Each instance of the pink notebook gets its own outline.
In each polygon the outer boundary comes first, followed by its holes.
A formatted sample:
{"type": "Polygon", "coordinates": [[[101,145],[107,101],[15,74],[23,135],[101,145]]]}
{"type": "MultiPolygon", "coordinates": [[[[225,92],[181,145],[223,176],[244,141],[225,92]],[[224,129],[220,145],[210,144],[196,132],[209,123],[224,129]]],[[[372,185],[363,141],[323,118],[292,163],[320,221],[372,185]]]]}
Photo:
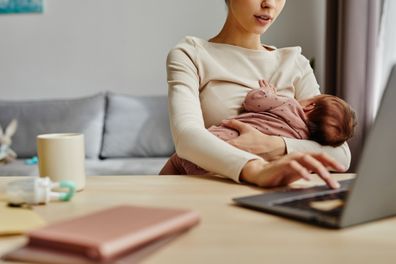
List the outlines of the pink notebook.
{"type": "MultiPolygon", "coordinates": [[[[84,216],[60,222],[54,223],[28,233],[29,240],[28,244],[24,249],[26,254],[28,252],[46,251],[56,255],[58,253],[65,255],[72,255],[77,257],[99,262],[108,262],[139,250],[151,244],[158,244],[158,241],[167,240],[188,229],[195,225],[199,222],[199,216],[195,211],[177,209],[142,207],[125,205],[111,208],[92,213],[84,216]]],[[[5,259],[14,259],[18,255],[18,251],[8,254],[5,259]]]]}

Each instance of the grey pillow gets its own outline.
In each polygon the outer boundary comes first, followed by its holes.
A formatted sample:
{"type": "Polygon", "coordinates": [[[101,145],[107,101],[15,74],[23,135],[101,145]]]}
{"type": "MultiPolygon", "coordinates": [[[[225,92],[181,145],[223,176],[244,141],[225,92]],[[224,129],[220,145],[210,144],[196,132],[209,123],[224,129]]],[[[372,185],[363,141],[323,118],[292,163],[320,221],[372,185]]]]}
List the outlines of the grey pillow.
{"type": "Polygon", "coordinates": [[[75,99],[66,99],[19,101],[8,101],[0,100],[0,124],[4,129],[13,118],[18,119],[18,126],[16,134],[12,138],[13,142],[11,147],[17,153],[19,158],[24,158],[31,157],[36,154],[36,137],[38,134],[51,133],[83,133],[85,138],[86,158],[98,158],[101,146],[104,120],[105,98],[104,94],[97,94],[97,95],[75,99]]]}
{"type": "Polygon", "coordinates": [[[103,146],[101,153],[102,158],[144,157],[163,157],[168,156],[175,151],[170,131],[166,96],[131,96],[112,93],[109,93],[107,97],[107,109],[106,113],[103,146]]]}

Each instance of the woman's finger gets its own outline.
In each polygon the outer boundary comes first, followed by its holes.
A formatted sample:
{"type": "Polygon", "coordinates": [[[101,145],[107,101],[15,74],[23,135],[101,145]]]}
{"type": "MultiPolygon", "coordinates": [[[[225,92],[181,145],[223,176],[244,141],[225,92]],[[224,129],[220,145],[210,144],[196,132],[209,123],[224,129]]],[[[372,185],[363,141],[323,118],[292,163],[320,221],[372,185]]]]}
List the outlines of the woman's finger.
{"type": "Polygon", "coordinates": [[[335,159],[331,157],[325,153],[311,153],[313,154],[309,154],[312,156],[323,164],[325,167],[330,168],[336,171],[341,172],[345,172],[346,170],[346,168],[335,160],[335,159]]]}
{"type": "Polygon", "coordinates": [[[309,181],[313,178],[312,177],[306,168],[300,164],[300,163],[295,160],[291,160],[289,164],[292,169],[302,178],[308,181],[309,181]]]}
{"type": "MultiPolygon", "coordinates": [[[[284,158],[276,162],[271,162],[265,165],[264,170],[260,171],[256,177],[253,177],[253,182],[259,186],[268,188],[288,185],[289,184],[302,178],[297,172],[296,174],[295,170],[290,165],[290,160],[284,158]]],[[[247,175],[251,175],[255,173],[251,173],[247,175]]]]}
{"type": "Polygon", "coordinates": [[[308,154],[304,154],[299,160],[299,163],[307,169],[311,170],[313,172],[318,174],[320,178],[321,178],[325,181],[328,186],[335,189],[340,187],[339,183],[334,179],[331,176],[331,175],[328,170],[324,167],[322,163],[315,158],[308,154]]]}
{"type": "Polygon", "coordinates": [[[251,127],[248,125],[237,120],[231,119],[233,120],[226,120],[222,121],[222,124],[227,127],[237,130],[241,135],[244,132],[248,131],[251,127]]]}

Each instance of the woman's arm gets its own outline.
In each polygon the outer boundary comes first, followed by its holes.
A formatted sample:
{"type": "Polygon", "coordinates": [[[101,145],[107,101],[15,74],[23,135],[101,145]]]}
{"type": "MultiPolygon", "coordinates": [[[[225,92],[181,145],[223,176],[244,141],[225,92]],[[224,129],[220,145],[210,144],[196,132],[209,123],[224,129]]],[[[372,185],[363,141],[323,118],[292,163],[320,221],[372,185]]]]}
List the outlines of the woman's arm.
{"type": "Polygon", "coordinates": [[[286,153],[301,152],[310,152],[325,153],[330,156],[341,164],[347,169],[349,168],[351,160],[351,155],[350,150],[346,142],[339,146],[340,147],[323,146],[314,141],[306,140],[300,140],[288,138],[282,138],[285,142],[286,146],[286,153]]]}
{"type": "Polygon", "coordinates": [[[207,170],[232,179],[238,182],[240,174],[242,169],[249,160],[262,159],[255,155],[239,149],[219,139],[208,131],[205,127],[201,107],[199,89],[200,74],[196,65],[195,56],[195,50],[193,44],[189,43],[183,43],[170,52],[167,59],[168,87],[169,112],[171,129],[177,153],[180,157],[190,161],[207,170]]]}
{"type": "Polygon", "coordinates": [[[295,152],[286,155],[286,145],[282,137],[270,136],[263,134],[254,128],[239,121],[235,120],[228,120],[223,123],[228,126],[240,131],[240,136],[236,139],[231,140],[227,142],[239,148],[245,148],[249,146],[246,150],[255,153],[261,153],[269,163],[262,160],[254,160],[248,161],[241,171],[240,180],[264,187],[273,187],[286,185],[300,179],[311,180],[310,173],[317,173],[326,183],[330,188],[338,188],[339,184],[330,176],[328,169],[341,172],[345,172],[345,167],[330,156],[324,153],[305,153],[295,152]]]}
{"type": "Polygon", "coordinates": [[[232,128],[240,132],[240,137],[227,141],[236,147],[258,155],[268,161],[276,160],[282,157],[283,155],[297,152],[306,153],[325,153],[347,169],[350,167],[351,155],[347,142],[338,147],[323,146],[314,141],[288,138],[266,135],[249,125],[243,123],[237,120],[227,120],[222,123],[228,127],[232,128]]]}
{"type": "Polygon", "coordinates": [[[257,160],[249,161],[242,170],[241,176],[241,180],[256,184],[256,185],[264,187],[275,187],[289,184],[299,179],[304,179],[308,181],[312,179],[311,172],[315,173],[324,180],[327,185],[332,188],[339,188],[339,183],[332,178],[327,168],[332,168],[333,170],[342,172],[346,170],[333,159],[324,153],[299,153],[295,152],[295,153],[285,155],[278,160],[266,164],[262,163],[262,160],[257,160]]]}

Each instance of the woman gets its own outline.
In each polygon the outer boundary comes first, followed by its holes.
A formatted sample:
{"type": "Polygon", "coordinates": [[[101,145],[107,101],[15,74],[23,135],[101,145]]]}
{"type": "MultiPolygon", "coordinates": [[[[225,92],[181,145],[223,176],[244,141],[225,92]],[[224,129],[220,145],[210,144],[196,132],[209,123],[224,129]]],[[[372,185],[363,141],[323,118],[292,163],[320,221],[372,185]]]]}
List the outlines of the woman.
{"type": "Polygon", "coordinates": [[[286,0],[227,0],[228,15],[221,32],[208,41],[193,37],[186,37],[168,55],[167,66],[169,90],[169,108],[171,127],[177,154],[182,157],[213,173],[230,178],[237,182],[243,181],[264,187],[273,187],[287,184],[301,178],[311,180],[310,172],[317,173],[331,188],[336,188],[340,185],[329,175],[328,168],[343,172],[350,164],[350,152],[346,143],[336,148],[319,146],[316,142],[264,135],[258,131],[238,121],[230,121],[224,124],[241,132],[239,138],[224,142],[205,129],[239,113],[243,101],[248,91],[259,88],[259,80],[266,80],[275,85],[279,94],[300,100],[314,96],[320,93],[315,77],[307,59],[301,55],[301,51],[299,47],[279,49],[262,45],[259,36],[266,31],[282,11],[286,0]]]}

